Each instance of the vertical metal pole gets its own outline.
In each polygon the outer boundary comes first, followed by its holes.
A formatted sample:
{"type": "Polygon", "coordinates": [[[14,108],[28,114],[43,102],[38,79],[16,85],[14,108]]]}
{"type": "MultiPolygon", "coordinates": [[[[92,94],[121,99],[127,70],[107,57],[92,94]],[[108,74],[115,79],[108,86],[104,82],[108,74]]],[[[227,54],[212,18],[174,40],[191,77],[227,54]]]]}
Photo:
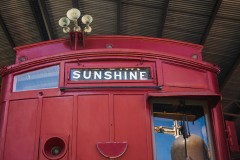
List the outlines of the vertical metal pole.
{"type": "Polygon", "coordinates": [[[76,32],[74,34],[75,38],[74,36],[75,40],[74,38],[74,50],[77,50],[78,42],[78,34],[80,33],[76,32]]]}

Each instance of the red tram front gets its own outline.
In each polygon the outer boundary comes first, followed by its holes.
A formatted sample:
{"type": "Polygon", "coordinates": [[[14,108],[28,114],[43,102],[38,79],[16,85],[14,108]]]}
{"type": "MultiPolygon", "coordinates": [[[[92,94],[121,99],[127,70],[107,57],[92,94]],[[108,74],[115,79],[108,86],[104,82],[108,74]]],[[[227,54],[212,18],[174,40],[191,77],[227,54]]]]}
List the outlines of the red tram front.
{"type": "Polygon", "coordinates": [[[226,139],[217,81],[218,67],[202,61],[201,54],[202,46],[171,40],[141,37],[117,36],[89,36],[84,38],[84,44],[80,45],[65,39],[43,42],[16,48],[16,64],[2,69],[1,73],[3,78],[2,82],[0,128],[0,159],[7,160],[98,160],[102,159],[135,160],[179,160],[183,159],[206,160],[229,160],[229,154],[226,139]]]}

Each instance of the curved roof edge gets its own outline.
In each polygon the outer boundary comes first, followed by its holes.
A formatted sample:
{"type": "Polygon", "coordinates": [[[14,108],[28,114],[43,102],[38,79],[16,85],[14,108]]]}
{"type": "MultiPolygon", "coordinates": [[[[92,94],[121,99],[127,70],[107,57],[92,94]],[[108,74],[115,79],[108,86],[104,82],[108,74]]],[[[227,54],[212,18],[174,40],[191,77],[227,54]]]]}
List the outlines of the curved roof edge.
{"type": "MultiPolygon", "coordinates": [[[[203,46],[195,44],[184,42],[166,39],[146,37],[128,36],[85,36],[84,46],[78,47],[77,51],[78,50],[97,49],[106,49],[104,48],[113,49],[137,49],[168,53],[169,55],[174,56],[179,56],[187,58],[191,58],[194,54],[197,59],[201,61],[202,59],[201,51],[203,46]]],[[[46,56],[59,54],[64,52],[75,51],[71,49],[72,42],[68,39],[58,39],[56,40],[46,41],[38,43],[17,47],[15,48],[17,55],[16,63],[20,62],[19,58],[23,56],[28,60],[42,57],[46,56]]]]}

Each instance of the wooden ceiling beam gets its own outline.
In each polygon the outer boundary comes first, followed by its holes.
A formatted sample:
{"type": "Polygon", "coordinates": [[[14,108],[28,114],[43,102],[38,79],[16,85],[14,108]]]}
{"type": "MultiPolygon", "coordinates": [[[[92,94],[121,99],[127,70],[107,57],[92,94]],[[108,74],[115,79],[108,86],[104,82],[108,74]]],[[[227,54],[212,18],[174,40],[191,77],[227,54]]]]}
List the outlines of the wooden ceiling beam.
{"type": "Polygon", "coordinates": [[[43,15],[41,14],[41,10],[39,5],[38,0],[29,0],[29,3],[31,7],[32,12],[36,22],[39,32],[43,41],[51,39],[49,37],[48,31],[47,33],[47,29],[44,22],[43,15]]]}
{"type": "Polygon", "coordinates": [[[162,20],[160,21],[160,25],[159,30],[158,37],[162,37],[163,35],[164,27],[166,20],[167,15],[169,7],[169,4],[170,0],[166,0],[164,6],[164,10],[162,16],[162,20]]]}
{"type": "Polygon", "coordinates": [[[48,36],[50,40],[55,39],[55,37],[51,23],[49,17],[51,16],[49,16],[45,2],[45,0],[38,0],[38,3],[41,13],[44,23],[45,27],[47,31],[48,36]]]}
{"type": "Polygon", "coordinates": [[[1,13],[0,15],[0,25],[2,28],[4,32],[6,37],[12,48],[16,47],[16,46],[11,36],[9,31],[8,30],[6,25],[3,19],[1,13]]]}
{"type": "Polygon", "coordinates": [[[211,17],[210,17],[207,25],[204,32],[202,37],[200,41],[200,44],[203,45],[204,45],[209,34],[210,30],[211,29],[217,14],[219,10],[223,0],[217,0],[215,4],[215,6],[212,12],[211,17]]]}

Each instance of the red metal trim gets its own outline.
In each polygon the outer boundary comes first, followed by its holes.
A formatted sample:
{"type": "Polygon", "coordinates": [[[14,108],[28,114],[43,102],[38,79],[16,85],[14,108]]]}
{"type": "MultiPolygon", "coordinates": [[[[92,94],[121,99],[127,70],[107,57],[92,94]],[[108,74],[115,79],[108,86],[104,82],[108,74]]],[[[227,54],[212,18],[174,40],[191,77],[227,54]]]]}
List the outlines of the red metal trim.
{"type": "Polygon", "coordinates": [[[70,149],[69,159],[74,160],[78,159],[77,158],[77,136],[78,120],[78,97],[79,96],[75,95],[73,97],[73,115],[72,126],[73,124],[72,131],[72,137],[68,138],[70,139],[70,144],[72,144],[71,151],[70,149]],[[73,154],[74,153],[76,154],[73,154]]]}
{"type": "MultiPolygon", "coordinates": [[[[185,91],[181,91],[177,92],[178,87],[177,89],[175,86],[175,91],[168,90],[170,89],[166,87],[164,87],[165,90],[157,92],[148,92],[147,96],[149,97],[147,98],[154,97],[188,97],[200,99],[205,99],[209,101],[211,101],[211,106],[214,107],[215,107],[216,104],[220,102],[221,98],[221,95],[214,92],[208,91],[209,90],[195,89],[185,89],[185,91]]],[[[179,90],[184,90],[183,88],[179,90]]]]}
{"type": "Polygon", "coordinates": [[[109,95],[108,93],[109,99],[109,107],[108,105],[109,112],[108,117],[109,115],[109,124],[110,128],[109,130],[110,134],[109,132],[110,136],[110,141],[113,142],[115,141],[115,124],[114,119],[115,121],[114,117],[115,119],[114,115],[115,117],[114,110],[114,106],[113,108],[114,104],[114,96],[111,92],[109,95]]]}
{"type": "Polygon", "coordinates": [[[128,143],[126,142],[98,142],[97,144],[97,148],[99,152],[100,153],[105,157],[109,158],[113,158],[114,159],[120,157],[126,152],[128,145],[128,143]]]}
{"type": "Polygon", "coordinates": [[[118,36],[90,36],[86,38],[91,39],[117,39],[121,38],[126,39],[140,39],[146,41],[155,41],[169,43],[182,45],[192,47],[198,49],[202,49],[203,47],[202,45],[190,43],[188,42],[184,42],[170,39],[162,38],[145,37],[143,36],[120,36],[116,35],[118,36]]]}
{"type": "MultiPolygon", "coordinates": [[[[106,83],[110,84],[111,83],[132,83],[136,84],[139,83],[143,83],[156,84],[156,72],[155,63],[146,61],[148,62],[143,61],[143,64],[139,64],[139,61],[126,61],[122,62],[116,61],[111,61],[108,63],[107,64],[102,61],[99,60],[98,62],[82,62],[81,65],[80,65],[76,63],[72,63],[66,64],[65,77],[65,86],[69,86],[72,84],[89,84],[106,83]],[[83,81],[85,80],[77,81],[71,81],[69,78],[71,68],[72,69],[83,69],[85,68],[90,69],[90,68],[94,69],[103,68],[150,68],[152,79],[148,80],[133,80],[135,81],[127,80],[103,80],[99,80],[83,81]]],[[[80,62],[82,61],[77,61],[80,62]]]]}
{"type": "MultiPolygon", "coordinates": [[[[233,121],[225,121],[227,134],[228,136],[228,141],[229,147],[231,152],[238,152],[240,151],[239,148],[237,133],[235,125],[235,122],[233,121]]],[[[223,114],[226,115],[228,114],[223,114]]],[[[240,115],[239,116],[240,118],[240,115]]]]}
{"type": "Polygon", "coordinates": [[[216,159],[219,160],[230,160],[229,148],[228,145],[226,137],[225,126],[223,118],[222,109],[220,102],[215,106],[217,107],[212,108],[212,112],[213,126],[214,134],[215,134],[213,138],[215,139],[215,145],[216,159]]]}
{"type": "Polygon", "coordinates": [[[60,69],[59,74],[59,86],[64,86],[64,78],[61,77],[64,77],[65,69],[65,63],[63,62],[61,62],[59,66],[60,66],[59,69],[60,69]]]}
{"type": "Polygon", "coordinates": [[[181,96],[204,96],[215,97],[219,100],[221,99],[221,95],[214,92],[208,91],[202,91],[196,90],[195,93],[193,88],[192,91],[193,92],[163,92],[159,93],[158,91],[158,93],[154,92],[149,92],[148,95],[150,97],[166,97],[170,96],[168,97],[181,96]]]}
{"type": "Polygon", "coordinates": [[[160,90],[162,89],[162,86],[81,86],[79,87],[60,87],[60,91],[64,92],[65,91],[74,91],[78,90],[77,91],[81,90],[92,89],[98,90],[99,89],[106,89],[113,90],[111,89],[124,90],[128,90],[135,89],[133,90],[140,89],[144,90],[149,89],[147,90],[151,89],[160,90]]]}
{"type": "Polygon", "coordinates": [[[43,98],[40,94],[38,98],[37,113],[36,127],[35,131],[36,129],[35,141],[33,157],[34,155],[34,159],[35,157],[37,160],[39,152],[40,140],[40,136],[41,126],[42,112],[43,98]]]}
{"type": "Polygon", "coordinates": [[[2,117],[0,117],[1,122],[0,125],[1,123],[0,128],[1,126],[0,131],[1,131],[0,134],[0,159],[4,159],[4,149],[6,138],[5,140],[6,135],[7,125],[8,116],[9,106],[9,101],[5,101],[7,102],[1,104],[1,109],[0,107],[1,111],[0,109],[1,113],[0,111],[2,117]]]}
{"type": "Polygon", "coordinates": [[[147,138],[146,136],[147,140],[148,150],[148,155],[149,159],[153,159],[154,155],[152,154],[154,153],[153,148],[154,150],[153,143],[153,136],[154,132],[153,134],[152,121],[152,109],[150,103],[148,103],[148,97],[146,93],[145,94],[145,112],[146,112],[145,116],[146,122],[146,126],[150,127],[151,128],[147,128],[147,138]]]}
{"type": "Polygon", "coordinates": [[[76,51],[52,56],[48,56],[44,58],[38,58],[34,60],[30,60],[22,63],[6,67],[8,69],[0,70],[0,74],[3,76],[10,73],[29,68],[38,65],[42,65],[47,63],[51,63],[61,61],[72,59],[85,60],[92,60],[101,58],[108,59],[115,59],[119,57],[130,59],[135,57],[136,58],[140,58],[144,57],[147,58],[160,59],[165,61],[172,62],[179,64],[184,64],[189,66],[198,68],[212,71],[213,72],[218,73],[220,72],[219,68],[209,63],[190,60],[191,59],[186,59],[179,57],[174,56],[170,56],[164,53],[159,54],[159,52],[155,52],[149,51],[148,52],[141,50],[123,49],[122,48],[120,52],[119,49],[97,49],[99,50],[93,49],[95,50],[76,51]]]}
{"type": "MultiPolygon", "coordinates": [[[[76,47],[79,51],[87,49],[106,49],[108,44],[112,44],[113,48],[124,49],[128,48],[129,49],[139,49],[147,51],[163,52],[167,52],[169,55],[183,57],[187,58],[191,58],[193,54],[197,54],[198,58],[194,61],[201,61],[202,58],[201,53],[201,48],[197,47],[193,44],[163,39],[157,39],[146,37],[112,36],[96,36],[90,37],[83,37],[87,40],[84,40],[86,43],[85,47],[76,47]]],[[[20,63],[19,58],[23,56],[27,57],[28,60],[34,59],[51,55],[56,55],[65,52],[73,51],[71,49],[73,44],[71,43],[67,40],[63,41],[59,40],[60,41],[49,41],[49,43],[44,44],[34,44],[33,47],[29,46],[24,47],[17,51],[16,63],[20,63]],[[46,53],[45,50],[51,51],[46,53]],[[70,47],[69,44],[70,43],[70,47]]]]}

